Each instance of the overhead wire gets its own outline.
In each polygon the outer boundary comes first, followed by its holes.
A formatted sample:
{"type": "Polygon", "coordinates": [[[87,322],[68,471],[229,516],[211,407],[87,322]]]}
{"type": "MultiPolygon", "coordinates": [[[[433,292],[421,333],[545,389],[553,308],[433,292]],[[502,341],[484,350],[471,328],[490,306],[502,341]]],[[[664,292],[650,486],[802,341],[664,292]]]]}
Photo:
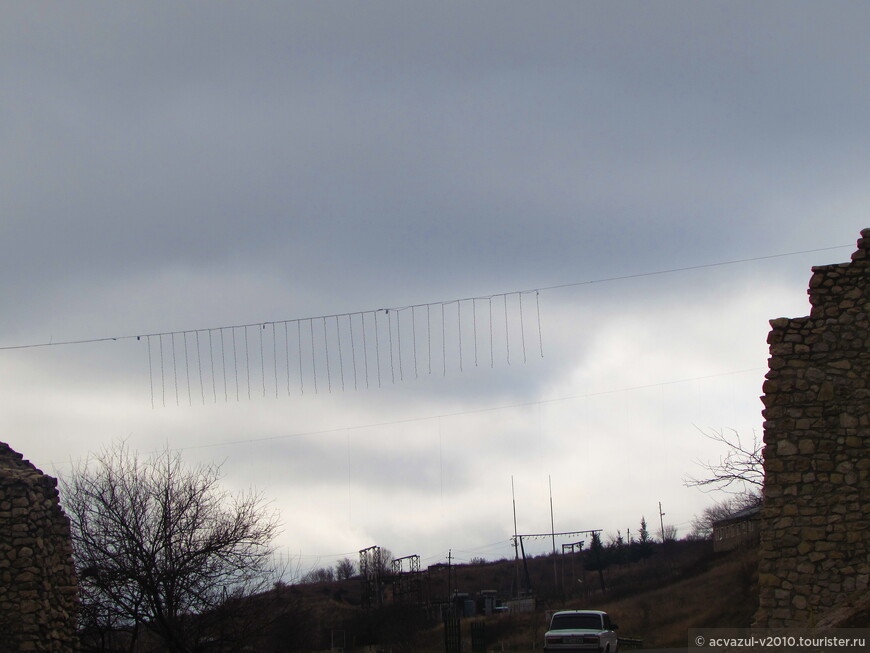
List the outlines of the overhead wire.
{"type": "MultiPolygon", "coordinates": [[[[398,311],[413,307],[435,306],[476,299],[484,299],[524,294],[539,293],[545,291],[626,280],[744,263],[760,261],[845,248],[854,246],[850,244],[826,247],[755,257],[688,266],[580,281],[556,284],[527,289],[441,301],[436,301],[404,306],[395,306],[376,310],[380,311],[393,310],[398,311]]],[[[22,349],[96,343],[164,336],[208,330],[204,328],[179,331],[149,333],[59,341],[54,341],[16,345],[0,346],[0,351],[18,350],[22,349]]],[[[229,329],[259,327],[264,325],[294,321],[298,319],[309,320],[334,317],[334,314],[306,318],[300,318],[213,327],[210,329],[229,329]]],[[[360,311],[352,313],[339,313],[340,316],[367,313],[374,313],[378,311],[360,311]]]]}
{"type": "Polygon", "coordinates": [[[209,329],[209,351],[210,369],[212,380],[213,397],[215,404],[217,401],[216,387],[215,378],[214,348],[213,340],[213,336],[212,329],[209,329]]]}
{"type": "Polygon", "coordinates": [[[346,391],[344,341],[350,339],[354,388],[357,388],[357,344],[353,317],[359,314],[366,386],[369,386],[369,353],[374,355],[377,373],[378,388],[382,386],[382,364],[389,364],[391,382],[404,381],[405,354],[410,345],[413,352],[414,378],[418,377],[418,342],[416,310],[426,306],[426,347],[429,375],[432,371],[433,339],[440,325],[441,364],[442,375],[447,376],[449,359],[455,361],[459,372],[464,372],[467,337],[472,338],[475,367],[479,364],[477,300],[486,300],[489,314],[490,348],[490,366],[494,367],[497,349],[508,366],[516,362],[512,346],[520,345],[523,364],[528,362],[527,304],[523,295],[535,293],[534,307],[538,341],[537,354],[544,356],[540,295],[542,291],[629,279],[771,259],[840,248],[844,245],[625,275],[545,286],[533,289],[348,313],[198,329],[79,340],[73,340],[0,347],[0,351],[18,349],[135,339],[147,342],[149,385],[152,407],[157,404],[155,388],[157,369],[160,375],[160,403],[165,408],[168,379],[167,364],[171,366],[171,381],[176,405],[180,405],[181,383],[176,338],[182,336],[184,349],[184,382],[192,405],[191,365],[188,336],[192,335],[196,344],[196,362],[201,398],[205,404],[205,384],[201,346],[208,346],[208,361],[213,401],[217,403],[217,376],[215,357],[214,329],[220,330],[221,375],[223,379],[225,401],[229,400],[224,330],[231,330],[233,351],[233,373],[237,402],[241,394],[237,329],[243,339],[245,391],[249,400],[252,395],[252,374],[258,373],[251,356],[248,330],[255,327],[258,331],[259,369],[263,398],[267,394],[266,348],[263,332],[270,326],[272,330],[272,369],[268,375],[274,380],[276,397],[278,396],[279,358],[277,328],[283,323],[285,332],[284,362],[286,367],[288,396],[291,392],[291,372],[288,324],[295,321],[297,328],[298,383],[300,394],[304,394],[303,353],[310,353],[310,368],[315,394],[319,391],[318,358],[325,367],[327,387],[331,394],[335,361],[329,347],[338,347],[339,378],[342,391],[346,391]],[[501,299],[504,323],[502,341],[496,344],[493,304],[494,299],[501,299]],[[412,339],[403,341],[401,311],[411,310],[412,339]],[[305,319],[309,322],[309,338],[307,343],[302,343],[301,324],[305,319]],[[367,342],[367,318],[372,320],[374,327],[374,343],[367,342]],[[471,325],[463,314],[463,302],[471,302],[471,325]],[[433,325],[431,307],[440,307],[441,321],[433,325]],[[314,320],[321,320],[322,343],[315,334],[314,320]],[[447,305],[456,303],[456,313],[448,316],[447,305]],[[386,333],[382,333],[380,314],[387,320],[386,333]],[[342,317],[347,318],[347,333],[341,332],[342,317]],[[157,352],[152,348],[152,337],[160,344],[157,352]],[[327,325],[333,320],[336,324],[333,334],[327,325]],[[201,342],[201,335],[208,334],[207,344],[201,342]],[[169,347],[164,347],[164,338],[170,338],[169,347]],[[160,366],[154,366],[158,355],[160,366]]]}

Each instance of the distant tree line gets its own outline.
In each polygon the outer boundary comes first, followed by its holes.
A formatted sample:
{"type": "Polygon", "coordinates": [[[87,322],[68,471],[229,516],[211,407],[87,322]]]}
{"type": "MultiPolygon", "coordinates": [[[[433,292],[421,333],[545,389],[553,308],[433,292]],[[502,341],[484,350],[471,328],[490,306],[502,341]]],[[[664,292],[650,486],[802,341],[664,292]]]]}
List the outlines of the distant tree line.
{"type": "Polygon", "coordinates": [[[300,582],[303,584],[308,584],[339,581],[350,579],[357,575],[357,565],[349,558],[345,557],[337,562],[333,567],[321,567],[312,570],[303,575],[300,582]]]}

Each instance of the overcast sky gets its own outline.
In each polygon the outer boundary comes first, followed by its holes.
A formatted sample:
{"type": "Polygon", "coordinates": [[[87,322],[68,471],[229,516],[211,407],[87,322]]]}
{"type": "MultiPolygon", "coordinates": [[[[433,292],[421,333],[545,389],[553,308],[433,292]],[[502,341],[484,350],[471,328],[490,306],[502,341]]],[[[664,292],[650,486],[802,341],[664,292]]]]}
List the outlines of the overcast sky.
{"type": "Polygon", "coordinates": [[[447,558],[512,556],[512,479],[520,534],[550,531],[550,485],[555,530],[636,531],[642,516],[657,525],[660,500],[667,523],[687,533],[693,516],[718,498],[684,486],[683,477],[721,453],[698,429],[735,429],[746,437],[761,431],[761,386],[766,368],[768,319],[809,314],[806,292],[811,266],[848,261],[870,205],[870,87],[864,81],[870,62],[870,6],[862,2],[254,2],[1,2],[0,29],[0,347],[120,337],[116,340],[0,351],[0,438],[50,474],[63,475],[73,462],[122,437],[144,453],[170,445],[191,462],[220,461],[228,489],[259,488],[280,508],[284,525],[278,547],[307,569],[375,544],[433,565],[447,558]]]}

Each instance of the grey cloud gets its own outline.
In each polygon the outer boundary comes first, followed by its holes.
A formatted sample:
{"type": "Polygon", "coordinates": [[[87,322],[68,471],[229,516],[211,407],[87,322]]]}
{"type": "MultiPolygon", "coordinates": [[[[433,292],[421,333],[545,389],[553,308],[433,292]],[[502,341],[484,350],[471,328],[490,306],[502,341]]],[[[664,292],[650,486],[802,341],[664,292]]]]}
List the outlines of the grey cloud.
{"type": "MultiPolygon", "coordinates": [[[[860,3],[694,3],[670,1],[653,4],[373,3],[95,4],[20,3],[5,7],[0,34],[0,172],[2,345],[202,328],[371,310],[656,271],[854,242],[865,218],[867,163],[862,140],[870,114],[867,85],[859,83],[870,57],[863,31],[869,9],[860,3]]],[[[148,364],[142,342],[0,354],[0,364],[16,400],[5,410],[7,426],[44,456],[75,456],[124,432],[143,442],[171,441],[179,447],[281,435],[460,413],[448,434],[450,497],[464,506],[454,523],[473,524],[468,497],[499,477],[541,474],[560,465],[579,416],[568,411],[552,424],[555,454],[519,455],[534,410],[505,411],[488,422],[475,410],[624,387],[738,361],[764,367],[763,321],[780,313],[804,314],[810,265],[847,259],[849,250],[542,292],[544,358],[508,365],[497,339],[492,369],[485,344],[477,368],[466,336],[462,374],[454,346],[443,375],[437,349],[434,374],[357,392],[206,405],[150,409],[148,364]],[[643,342],[656,335],[655,354],[623,362],[633,343],[613,341],[613,332],[643,342]]],[[[431,423],[386,430],[397,438],[296,438],[231,449],[234,481],[243,484],[257,471],[322,490],[348,483],[354,491],[440,499],[442,469],[436,466],[431,423]]],[[[732,412],[758,420],[757,389],[749,381],[732,412]]],[[[654,400],[636,404],[638,423],[660,424],[654,400]]],[[[397,524],[366,515],[366,529],[398,533],[397,524]]],[[[718,407],[693,400],[702,418],[721,419],[718,407]]],[[[593,426],[612,414],[588,401],[593,426]]],[[[682,429],[676,401],[670,433],[682,429]]],[[[481,520],[480,541],[497,521],[481,520]]],[[[202,449],[202,456],[222,456],[218,446],[202,449]]],[[[625,507],[643,499],[627,493],[625,507]]],[[[692,448],[681,440],[676,457],[692,448]]]]}
{"type": "MultiPolygon", "coordinates": [[[[170,258],[230,263],[279,242],[284,253],[310,264],[321,263],[292,244],[316,237],[337,252],[365,251],[383,267],[405,268],[420,250],[440,253],[423,261],[429,266],[445,260],[457,267],[474,254],[504,272],[508,258],[530,269],[547,249],[564,257],[578,223],[609,222],[604,234],[669,222],[667,215],[715,205],[714,216],[745,211],[759,167],[746,153],[749,138],[770,142],[770,152],[788,148],[801,127],[845,129],[860,113],[820,124],[817,117],[831,105],[805,92],[806,78],[779,73],[798,44],[805,59],[818,49],[831,67],[845,62],[844,48],[799,40],[798,27],[785,23],[782,39],[771,46],[753,36],[761,27],[724,20],[725,36],[717,36],[721,11],[671,22],[669,14],[582,17],[573,8],[559,21],[521,12],[483,32],[482,58],[471,57],[468,34],[490,24],[488,11],[470,15],[459,25],[442,15],[410,17],[380,9],[349,16],[279,10],[274,20],[238,15],[226,9],[203,15],[142,16],[115,9],[100,29],[80,20],[78,29],[54,29],[69,51],[55,44],[42,68],[70,66],[51,94],[37,95],[28,112],[48,111],[33,129],[46,189],[33,211],[53,218],[59,241],[100,241],[94,263],[146,265],[170,258]],[[502,245],[534,225],[534,239],[521,251],[502,245]],[[131,38],[120,56],[112,56],[118,25],[126,25],[131,38]],[[739,86],[758,77],[777,89],[771,97],[739,86]],[[456,61],[450,72],[477,71],[476,77],[444,75],[442,59],[456,61]],[[456,47],[441,47],[439,27],[450,32],[456,47]],[[79,48],[90,38],[107,40],[106,48],[79,48]],[[760,59],[773,69],[766,70],[740,68],[760,59]],[[370,47],[372,42],[397,43],[398,51],[370,47]],[[810,122],[795,125],[777,106],[810,122]],[[359,78],[358,72],[379,70],[376,79],[359,78]],[[525,57],[499,56],[526,47],[525,57]],[[663,183],[674,188],[671,197],[660,194],[663,183]],[[720,189],[709,187],[708,177],[719,178],[720,189]],[[698,39],[680,41],[698,27],[698,39]],[[727,67],[710,76],[709,64],[727,67]],[[746,172],[736,177],[735,159],[746,172]],[[429,48],[432,57],[413,56],[429,48]],[[406,247],[389,247],[392,238],[406,247]]],[[[71,267],[76,261],[51,250],[48,260],[71,267]]],[[[821,63],[809,72],[827,80],[827,70],[821,63]]]]}

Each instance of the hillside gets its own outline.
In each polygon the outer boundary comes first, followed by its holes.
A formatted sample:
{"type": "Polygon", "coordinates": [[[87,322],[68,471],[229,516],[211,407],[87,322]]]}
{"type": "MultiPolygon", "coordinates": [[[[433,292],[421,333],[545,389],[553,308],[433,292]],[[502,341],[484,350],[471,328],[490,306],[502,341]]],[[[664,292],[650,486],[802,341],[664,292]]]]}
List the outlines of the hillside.
{"type": "MultiPolygon", "coordinates": [[[[574,560],[574,582],[568,582],[572,575],[571,564],[561,557],[544,556],[527,561],[527,567],[509,560],[473,565],[453,565],[449,581],[451,589],[468,595],[469,601],[482,590],[494,590],[502,602],[512,596],[518,577],[524,582],[526,567],[536,600],[535,612],[466,617],[462,621],[463,651],[472,651],[470,636],[473,623],[484,630],[488,651],[528,651],[540,648],[548,611],[566,608],[593,608],[607,610],[620,626],[620,637],[642,639],[645,647],[685,645],[688,627],[749,626],[757,604],[756,550],[714,554],[711,542],[676,542],[655,546],[647,558],[621,564],[612,563],[603,571],[585,569],[574,560]]],[[[361,580],[353,579],[347,581],[278,587],[274,591],[255,599],[259,619],[255,647],[259,651],[319,651],[343,648],[348,651],[407,651],[439,653],[444,650],[443,630],[437,605],[427,609],[391,603],[389,597],[381,607],[364,609],[361,604],[361,580]],[[261,622],[269,614],[268,624],[261,622]]],[[[446,569],[431,569],[426,581],[430,598],[446,589],[446,569]]]]}

